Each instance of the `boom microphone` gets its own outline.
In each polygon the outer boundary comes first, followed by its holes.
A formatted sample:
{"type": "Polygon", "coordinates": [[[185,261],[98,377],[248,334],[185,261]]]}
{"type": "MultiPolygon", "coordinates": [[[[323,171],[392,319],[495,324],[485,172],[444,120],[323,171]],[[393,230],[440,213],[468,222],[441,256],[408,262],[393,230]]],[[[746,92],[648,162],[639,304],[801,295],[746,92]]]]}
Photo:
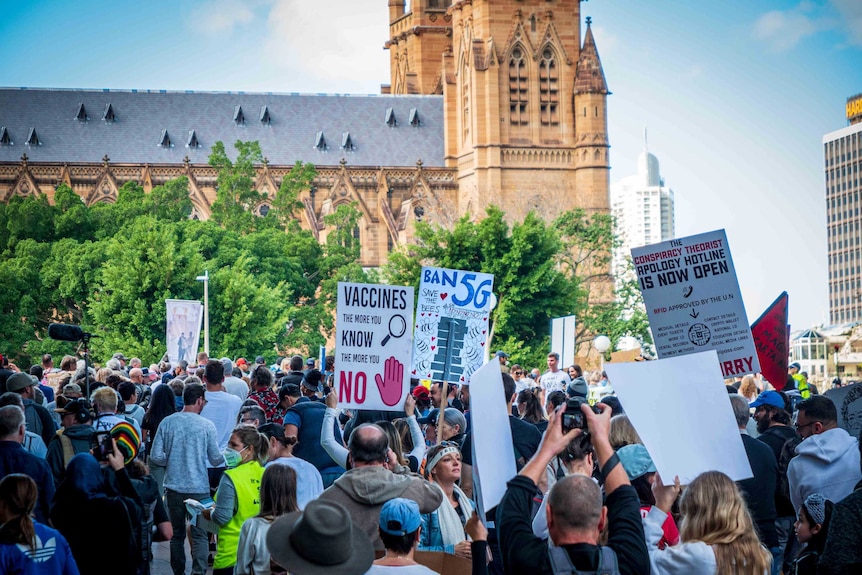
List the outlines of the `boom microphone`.
{"type": "Polygon", "coordinates": [[[84,333],[81,327],[75,325],[61,324],[50,324],[48,327],[48,336],[53,339],[64,341],[79,341],[84,338],[84,333]]]}

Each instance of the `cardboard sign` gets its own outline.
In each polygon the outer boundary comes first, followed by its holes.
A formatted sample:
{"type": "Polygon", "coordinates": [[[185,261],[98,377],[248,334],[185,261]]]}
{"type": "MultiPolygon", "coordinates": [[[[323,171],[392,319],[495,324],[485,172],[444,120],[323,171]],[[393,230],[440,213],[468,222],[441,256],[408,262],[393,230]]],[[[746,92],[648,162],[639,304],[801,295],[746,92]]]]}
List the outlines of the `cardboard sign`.
{"type": "Polygon", "coordinates": [[[625,411],[650,454],[664,482],[668,484],[678,475],[682,484],[687,484],[698,475],[709,470],[721,471],[735,481],[751,478],[752,473],[722,376],[717,366],[716,351],[712,351],[653,361],[612,364],[605,364],[605,369],[625,411]]]}
{"type": "Polygon", "coordinates": [[[166,304],[166,342],[169,361],[175,364],[183,360],[191,364],[195,363],[199,345],[200,335],[203,318],[203,306],[201,302],[196,300],[179,300],[167,299],[166,304]]]}
{"type": "Polygon", "coordinates": [[[483,273],[427,267],[423,267],[422,271],[416,317],[412,368],[410,373],[412,377],[463,384],[469,384],[471,375],[484,364],[488,333],[488,317],[490,310],[493,275],[483,273]]]}
{"type": "Polygon", "coordinates": [[[761,367],[762,376],[778,391],[784,388],[787,376],[789,348],[788,305],[788,294],[784,291],[752,325],[751,329],[761,367]]]}
{"type": "Polygon", "coordinates": [[[349,409],[402,410],[409,389],[410,377],[409,369],[412,338],[410,327],[413,323],[414,290],[409,287],[338,282],[336,333],[336,367],[335,382],[340,406],[349,409]]]}
{"type": "Polygon", "coordinates": [[[509,410],[504,397],[499,359],[495,357],[473,374],[470,385],[471,417],[474,424],[471,429],[473,462],[474,496],[480,517],[499,503],[506,491],[506,482],[517,474],[514,451],[511,447],[512,437],[509,421],[509,410]]]}
{"type": "Polygon", "coordinates": [[[860,431],[862,431],[862,383],[858,383],[826,391],[823,395],[832,400],[836,407],[838,414],[838,420],[839,426],[846,430],[852,437],[859,437],[860,431]]]}
{"type": "Polygon", "coordinates": [[[418,563],[441,575],[471,575],[472,571],[472,562],[466,559],[442,552],[436,551],[424,551],[416,550],[414,553],[414,560],[418,563]]]}
{"type": "Polygon", "coordinates": [[[658,356],[664,358],[702,352],[712,349],[717,352],[723,377],[728,378],[760,371],[760,364],[747,318],[724,229],[711,232],[632,249],[632,255],[658,356]]]}

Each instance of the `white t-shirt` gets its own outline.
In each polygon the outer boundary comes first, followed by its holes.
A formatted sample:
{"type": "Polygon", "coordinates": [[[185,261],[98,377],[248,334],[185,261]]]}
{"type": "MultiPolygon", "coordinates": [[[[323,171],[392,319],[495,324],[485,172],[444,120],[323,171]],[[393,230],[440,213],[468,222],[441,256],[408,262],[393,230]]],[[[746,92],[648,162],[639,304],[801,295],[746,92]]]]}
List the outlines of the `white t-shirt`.
{"type": "Polygon", "coordinates": [[[550,370],[541,375],[540,381],[543,388],[545,389],[546,397],[551,393],[558,390],[565,391],[571,380],[569,376],[565,371],[559,370],[556,372],[551,372],[550,370]]]}
{"type": "Polygon", "coordinates": [[[225,391],[206,391],[205,396],[207,402],[200,415],[214,424],[217,432],[217,440],[220,451],[224,451],[228,444],[232,431],[237,426],[237,417],[243,402],[237,397],[225,391]]]}

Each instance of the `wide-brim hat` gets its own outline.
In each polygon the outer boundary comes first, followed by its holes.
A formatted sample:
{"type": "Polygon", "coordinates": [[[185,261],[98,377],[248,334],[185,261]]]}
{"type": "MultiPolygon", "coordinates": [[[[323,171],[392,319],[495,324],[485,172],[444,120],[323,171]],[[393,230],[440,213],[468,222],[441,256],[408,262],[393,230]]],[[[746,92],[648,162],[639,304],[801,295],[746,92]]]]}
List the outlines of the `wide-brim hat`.
{"type": "Polygon", "coordinates": [[[307,575],[352,575],[365,573],[375,560],[373,546],[367,534],[351,521],[349,513],[344,507],[334,502],[319,499],[309,502],[303,511],[289,513],[278,518],[271,525],[265,538],[272,560],[289,572],[307,575]]]}

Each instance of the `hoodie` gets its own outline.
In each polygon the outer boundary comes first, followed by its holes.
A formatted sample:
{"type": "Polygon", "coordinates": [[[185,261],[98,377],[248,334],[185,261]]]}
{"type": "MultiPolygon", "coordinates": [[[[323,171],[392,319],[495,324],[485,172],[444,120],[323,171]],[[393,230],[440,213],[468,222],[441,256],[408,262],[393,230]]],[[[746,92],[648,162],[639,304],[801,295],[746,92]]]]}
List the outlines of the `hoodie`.
{"type": "Polygon", "coordinates": [[[70,439],[73,450],[73,455],[80,453],[88,453],[92,446],[91,441],[96,433],[91,424],[88,423],[84,424],[76,424],[60,430],[56,433],[55,437],[48,446],[46,460],[52,472],[55,484],[57,487],[65,477],[67,461],[65,460],[62,442],[59,435],[62,435],[70,439]]]}
{"type": "Polygon", "coordinates": [[[791,501],[797,513],[805,498],[812,493],[818,492],[823,494],[826,498],[836,503],[852,493],[855,485],[862,479],[862,470],[860,470],[860,456],[857,439],[849,435],[843,428],[832,428],[820,434],[810,436],[801,442],[796,449],[797,456],[792,459],[788,467],[787,474],[791,501]]]}
{"type": "Polygon", "coordinates": [[[349,512],[353,522],[365,532],[378,550],[384,549],[378,534],[378,525],[380,510],[385,502],[398,497],[414,500],[418,505],[421,514],[430,513],[438,508],[442,501],[442,492],[433,485],[416,475],[398,475],[381,466],[366,466],[348,470],[321,494],[320,498],[338,503],[345,507],[349,512]]]}

